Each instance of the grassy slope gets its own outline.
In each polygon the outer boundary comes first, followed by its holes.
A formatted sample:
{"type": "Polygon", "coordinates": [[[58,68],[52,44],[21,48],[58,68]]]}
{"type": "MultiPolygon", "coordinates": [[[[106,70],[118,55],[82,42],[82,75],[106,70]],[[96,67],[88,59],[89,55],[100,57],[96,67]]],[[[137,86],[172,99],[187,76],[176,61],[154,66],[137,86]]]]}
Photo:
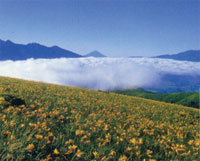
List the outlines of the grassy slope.
{"type": "Polygon", "coordinates": [[[145,98],[150,99],[157,100],[165,102],[173,103],[182,105],[192,107],[199,108],[199,93],[197,92],[190,92],[178,93],[160,94],[147,91],[146,91],[142,89],[130,89],[128,90],[119,90],[113,91],[116,93],[123,94],[131,96],[136,96],[145,98]]]}
{"type": "Polygon", "coordinates": [[[149,159],[162,160],[198,160],[200,140],[199,139],[199,110],[178,105],[174,105],[136,97],[125,96],[112,93],[99,92],[94,90],[84,89],[47,84],[0,77],[0,160],[83,160],[137,160],[149,159]]]}

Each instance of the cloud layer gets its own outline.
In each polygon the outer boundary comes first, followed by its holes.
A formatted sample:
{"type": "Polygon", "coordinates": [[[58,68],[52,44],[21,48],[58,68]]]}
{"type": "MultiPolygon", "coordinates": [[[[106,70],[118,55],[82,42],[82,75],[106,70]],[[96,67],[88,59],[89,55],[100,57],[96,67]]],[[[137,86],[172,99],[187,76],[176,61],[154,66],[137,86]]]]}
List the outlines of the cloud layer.
{"type": "Polygon", "coordinates": [[[121,89],[140,87],[146,88],[156,86],[162,85],[161,75],[165,74],[186,75],[200,75],[200,63],[189,62],[185,61],[179,61],[163,59],[147,58],[67,58],[62,58],[58,59],[29,59],[25,61],[0,61],[0,76],[6,76],[26,79],[29,80],[33,80],[66,85],[87,88],[104,90],[121,89]]]}

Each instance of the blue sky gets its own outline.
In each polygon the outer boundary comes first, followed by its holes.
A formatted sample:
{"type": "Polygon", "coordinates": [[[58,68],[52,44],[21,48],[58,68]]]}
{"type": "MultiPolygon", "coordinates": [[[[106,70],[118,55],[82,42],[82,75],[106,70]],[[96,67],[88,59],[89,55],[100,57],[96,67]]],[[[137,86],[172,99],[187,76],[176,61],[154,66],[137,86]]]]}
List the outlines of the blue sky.
{"type": "Polygon", "coordinates": [[[8,39],[18,43],[24,43],[37,42],[49,46],[57,45],[63,48],[82,54],[86,54],[96,49],[106,55],[114,57],[143,56],[151,56],[165,54],[172,54],[191,49],[199,49],[200,44],[199,40],[200,36],[199,26],[200,16],[200,0],[108,0],[35,0],[0,0],[0,39],[6,40],[8,39]]]}

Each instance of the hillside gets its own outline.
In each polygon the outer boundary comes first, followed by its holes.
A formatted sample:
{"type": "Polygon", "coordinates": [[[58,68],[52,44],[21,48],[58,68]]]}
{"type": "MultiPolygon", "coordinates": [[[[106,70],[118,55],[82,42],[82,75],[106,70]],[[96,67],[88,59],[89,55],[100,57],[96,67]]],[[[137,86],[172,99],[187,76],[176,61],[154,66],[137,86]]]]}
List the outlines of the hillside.
{"type": "Polygon", "coordinates": [[[138,88],[138,89],[119,90],[113,91],[113,92],[123,94],[131,96],[136,96],[145,98],[150,99],[166,102],[178,104],[191,107],[199,108],[199,93],[197,92],[189,92],[173,93],[163,94],[155,93],[143,90],[143,89],[138,88]]]}
{"type": "Polygon", "coordinates": [[[25,60],[31,58],[36,58],[34,59],[43,58],[48,59],[65,57],[66,58],[71,58],[82,57],[82,56],[75,53],[61,48],[57,46],[47,47],[46,46],[35,43],[30,43],[26,45],[22,44],[17,44],[12,42],[8,40],[6,41],[0,40],[0,60],[25,60]]]}
{"type": "Polygon", "coordinates": [[[189,50],[187,51],[175,54],[169,55],[161,55],[154,57],[157,58],[172,59],[176,60],[185,61],[200,62],[200,50],[189,50]]]}
{"type": "Polygon", "coordinates": [[[199,136],[199,110],[192,108],[155,101],[132,96],[128,96],[105,92],[43,83],[0,77],[0,146],[0,160],[29,160],[33,161],[42,160],[70,160],[79,161],[98,160],[120,160],[118,161],[132,160],[198,160],[199,156],[199,147],[200,143],[199,136]]]}

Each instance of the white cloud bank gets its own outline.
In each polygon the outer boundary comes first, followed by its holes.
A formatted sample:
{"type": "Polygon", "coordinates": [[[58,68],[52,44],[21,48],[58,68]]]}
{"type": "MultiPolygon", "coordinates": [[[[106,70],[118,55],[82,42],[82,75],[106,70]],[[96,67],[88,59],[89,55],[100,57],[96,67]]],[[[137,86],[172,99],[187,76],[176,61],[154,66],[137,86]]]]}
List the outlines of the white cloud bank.
{"type": "Polygon", "coordinates": [[[160,80],[161,78],[161,73],[173,74],[180,75],[200,75],[200,63],[189,62],[185,61],[179,61],[163,59],[147,58],[62,58],[58,59],[29,59],[25,61],[0,61],[0,76],[6,76],[20,78],[29,80],[33,80],[60,84],[87,88],[104,90],[121,89],[140,87],[152,87],[161,84],[160,80]]]}

